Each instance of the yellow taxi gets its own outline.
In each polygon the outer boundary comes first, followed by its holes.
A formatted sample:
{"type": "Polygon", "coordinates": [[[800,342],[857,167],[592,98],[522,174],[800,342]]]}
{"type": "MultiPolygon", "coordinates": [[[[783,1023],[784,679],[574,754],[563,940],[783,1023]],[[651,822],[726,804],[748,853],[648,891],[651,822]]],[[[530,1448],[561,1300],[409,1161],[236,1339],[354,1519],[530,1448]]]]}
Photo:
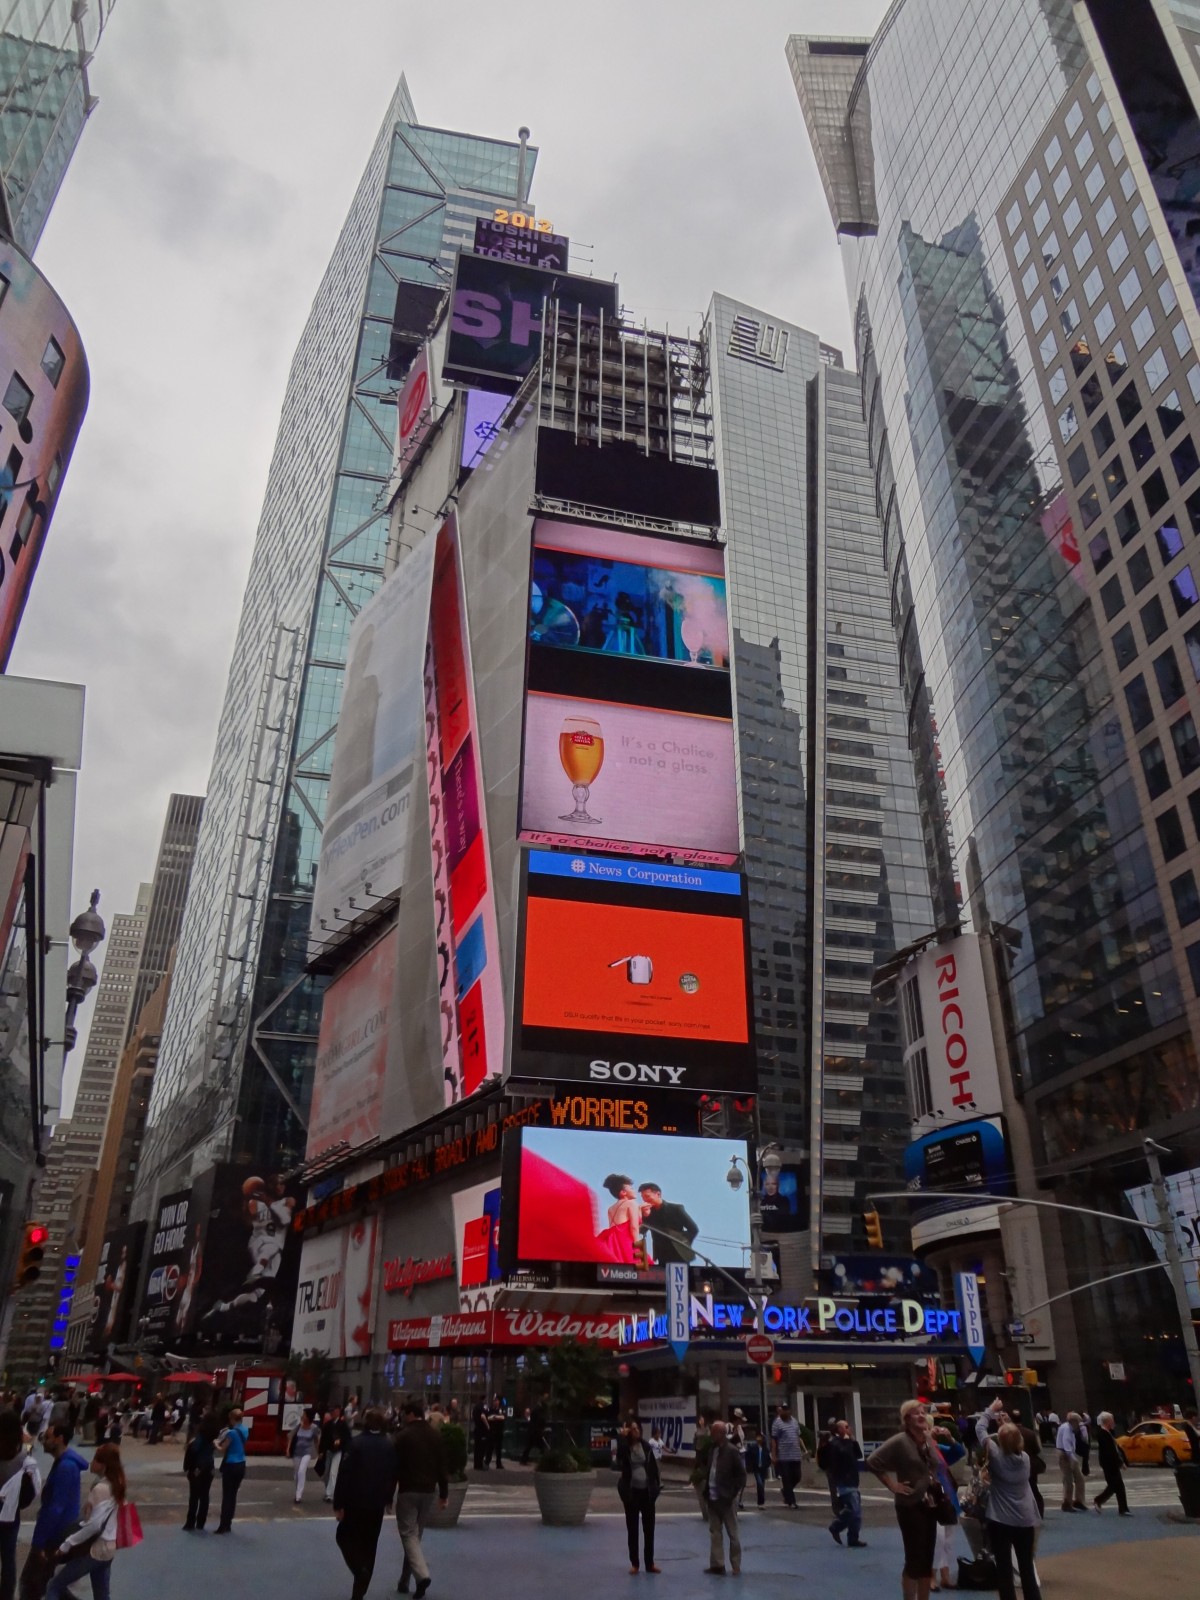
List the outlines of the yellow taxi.
{"type": "Polygon", "coordinates": [[[1119,1436],[1117,1442],[1130,1464],[1154,1464],[1173,1468],[1181,1462],[1186,1463],[1192,1458],[1187,1436],[1179,1425],[1171,1421],[1155,1419],[1137,1424],[1129,1434],[1119,1436]]]}

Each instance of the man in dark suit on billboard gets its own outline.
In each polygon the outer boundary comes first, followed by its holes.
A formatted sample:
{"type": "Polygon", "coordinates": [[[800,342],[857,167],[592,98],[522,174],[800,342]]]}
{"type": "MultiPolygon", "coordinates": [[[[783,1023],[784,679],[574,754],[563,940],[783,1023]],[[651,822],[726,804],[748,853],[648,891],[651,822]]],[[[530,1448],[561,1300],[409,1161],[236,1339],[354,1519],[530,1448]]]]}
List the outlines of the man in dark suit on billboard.
{"type": "Polygon", "coordinates": [[[682,1205],[664,1200],[661,1188],[655,1183],[644,1183],[638,1187],[643,1209],[643,1233],[649,1231],[652,1236],[653,1260],[658,1265],[674,1262],[690,1263],[696,1258],[692,1244],[699,1231],[698,1226],[682,1205]]]}

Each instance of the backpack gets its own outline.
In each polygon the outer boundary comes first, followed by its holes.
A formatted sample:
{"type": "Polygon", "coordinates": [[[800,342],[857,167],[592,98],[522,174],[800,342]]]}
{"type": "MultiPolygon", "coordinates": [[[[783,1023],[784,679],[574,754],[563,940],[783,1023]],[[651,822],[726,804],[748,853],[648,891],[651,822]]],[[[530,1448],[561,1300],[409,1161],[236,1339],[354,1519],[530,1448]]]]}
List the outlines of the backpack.
{"type": "Polygon", "coordinates": [[[958,1588],[965,1590],[992,1590],[998,1588],[998,1577],[996,1563],[991,1557],[986,1555],[973,1560],[958,1558],[958,1588]]]}

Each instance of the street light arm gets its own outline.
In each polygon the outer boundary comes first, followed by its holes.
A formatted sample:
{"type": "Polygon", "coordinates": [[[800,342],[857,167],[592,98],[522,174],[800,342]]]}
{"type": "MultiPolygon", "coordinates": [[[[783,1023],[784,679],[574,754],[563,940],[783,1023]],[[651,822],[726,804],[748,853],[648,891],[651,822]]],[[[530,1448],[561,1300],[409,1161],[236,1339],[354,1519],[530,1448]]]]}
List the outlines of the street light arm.
{"type": "Polygon", "coordinates": [[[1155,1233],[1165,1233],[1166,1229],[1159,1225],[1114,1213],[1088,1207],[1008,1195],[998,1195],[975,1189],[950,1189],[939,1188],[881,1192],[867,1196],[871,1202],[887,1199],[956,1198],[960,1197],[991,1201],[1008,1206],[1032,1206],[1099,1217],[1155,1233]]]}
{"type": "Polygon", "coordinates": [[[1095,1279],[1059,1294],[1024,1310],[1015,1310],[1015,1316],[1018,1321],[1057,1302],[1089,1289],[1132,1275],[1166,1268],[1167,1262],[1156,1261],[1095,1279]]]}

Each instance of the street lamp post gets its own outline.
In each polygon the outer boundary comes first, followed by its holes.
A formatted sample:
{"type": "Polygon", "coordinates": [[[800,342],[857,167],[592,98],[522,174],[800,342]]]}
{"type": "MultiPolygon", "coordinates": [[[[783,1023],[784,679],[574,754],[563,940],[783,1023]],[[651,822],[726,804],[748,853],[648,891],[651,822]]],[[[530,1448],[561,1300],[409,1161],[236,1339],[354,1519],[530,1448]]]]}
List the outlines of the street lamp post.
{"type": "Polygon", "coordinates": [[[78,959],[68,968],[66,984],[67,1003],[63,1043],[64,1053],[71,1052],[77,1041],[76,1016],[79,1007],[86,999],[98,981],[98,974],[89,957],[106,936],[106,927],[97,910],[101,891],[93,889],[88,910],[78,915],[71,924],[69,932],[72,943],[79,954],[78,959]]]}
{"type": "MultiPolygon", "coordinates": [[[[750,1208],[751,1268],[751,1282],[760,1332],[765,1332],[765,1318],[763,1314],[766,1302],[762,1265],[762,1215],[760,1195],[757,1188],[752,1187],[750,1208]]],[[[757,1151],[757,1163],[761,1173],[777,1176],[783,1162],[775,1144],[769,1144],[757,1151]]],[[[765,1436],[769,1436],[769,1421],[767,1413],[767,1388],[766,1363],[758,1363],[760,1418],[760,1426],[765,1436]]],[[[746,1167],[746,1176],[753,1183],[754,1175],[743,1159],[734,1154],[726,1177],[731,1189],[739,1190],[744,1180],[741,1168],[746,1167]]]]}

